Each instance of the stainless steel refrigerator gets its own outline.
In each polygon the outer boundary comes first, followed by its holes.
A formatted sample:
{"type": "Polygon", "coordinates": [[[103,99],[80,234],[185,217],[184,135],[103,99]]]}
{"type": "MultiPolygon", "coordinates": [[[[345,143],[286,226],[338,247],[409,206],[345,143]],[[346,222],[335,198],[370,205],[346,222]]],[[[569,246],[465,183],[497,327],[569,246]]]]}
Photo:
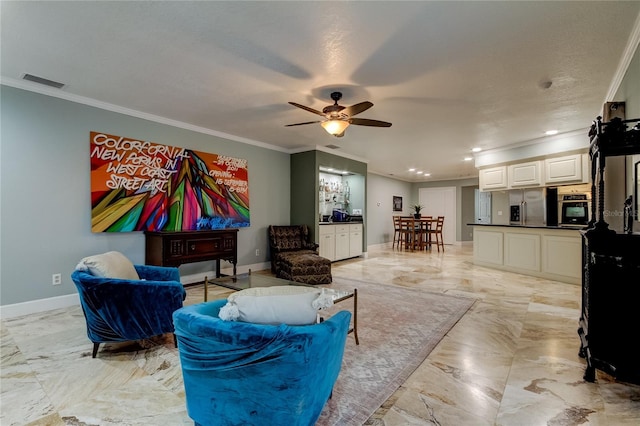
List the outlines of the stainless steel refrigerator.
{"type": "Polygon", "coordinates": [[[510,217],[510,224],[519,225],[546,226],[546,211],[545,188],[534,188],[532,189],[525,189],[509,190],[510,217]]]}

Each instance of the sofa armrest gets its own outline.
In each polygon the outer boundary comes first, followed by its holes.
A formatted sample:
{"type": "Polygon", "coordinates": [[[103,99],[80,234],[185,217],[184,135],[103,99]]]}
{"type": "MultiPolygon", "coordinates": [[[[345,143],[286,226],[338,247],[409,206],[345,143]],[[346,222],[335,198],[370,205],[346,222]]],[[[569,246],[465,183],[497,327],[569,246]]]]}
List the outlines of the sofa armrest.
{"type": "Polygon", "coordinates": [[[319,244],[314,242],[303,242],[303,249],[313,250],[317,250],[319,248],[319,244]]]}
{"type": "Polygon", "coordinates": [[[134,265],[135,268],[140,278],[151,281],[176,281],[180,282],[180,276],[178,268],[172,267],[166,267],[150,265],[134,265]]]}
{"type": "Polygon", "coordinates": [[[145,281],[157,284],[166,284],[169,282],[177,282],[182,288],[182,299],[186,300],[186,292],[180,281],[180,274],[178,268],[174,267],[166,267],[150,265],[134,265],[135,268],[140,278],[145,281]]]}

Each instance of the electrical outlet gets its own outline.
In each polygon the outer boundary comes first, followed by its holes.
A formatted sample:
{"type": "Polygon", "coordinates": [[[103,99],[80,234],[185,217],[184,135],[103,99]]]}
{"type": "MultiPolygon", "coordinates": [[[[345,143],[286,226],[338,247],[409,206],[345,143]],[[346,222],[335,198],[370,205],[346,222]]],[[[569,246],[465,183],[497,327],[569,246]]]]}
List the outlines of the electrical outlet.
{"type": "Polygon", "coordinates": [[[61,274],[59,273],[57,273],[52,275],[52,285],[60,285],[62,282],[61,278],[61,274]]]}
{"type": "Polygon", "coordinates": [[[255,255],[258,256],[260,256],[260,249],[256,249],[255,251],[255,255]]]}

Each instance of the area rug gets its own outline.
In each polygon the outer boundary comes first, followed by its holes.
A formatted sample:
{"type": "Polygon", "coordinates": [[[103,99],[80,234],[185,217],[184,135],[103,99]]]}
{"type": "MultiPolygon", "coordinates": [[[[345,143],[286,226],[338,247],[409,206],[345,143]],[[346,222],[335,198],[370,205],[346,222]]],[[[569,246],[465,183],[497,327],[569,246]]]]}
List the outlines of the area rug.
{"type": "MultiPolygon", "coordinates": [[[[380,284],[335,277],[331,288],[342,289],[358,288],[358,335],[360,344],[356,345],[352,334],[348,337],[341,371],[334,388],[333,395],[326,405],[316,425],[321,426],[333,426],[362,425],[399,387],[426,358],[438,343],[474,303],[474,299],[464,298],[406,288],[390,284],[380,284]]],[[[332,310],[352,309],[351,299],[333,306],[332,310]]]]}

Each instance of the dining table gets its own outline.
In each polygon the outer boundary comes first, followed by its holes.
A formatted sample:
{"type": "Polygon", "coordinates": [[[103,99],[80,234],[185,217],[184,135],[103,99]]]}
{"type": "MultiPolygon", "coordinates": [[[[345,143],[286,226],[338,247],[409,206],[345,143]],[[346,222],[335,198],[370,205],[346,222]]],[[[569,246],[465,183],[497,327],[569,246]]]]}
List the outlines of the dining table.
{"type": "Polygon", "coordinates": [[[437,224],[437,219],[430,216],[416,218],[412,216],[400,217],[400,230],[404,243],[404,248],[412,251],[419,250],[425,250],[431,246],[430,235],[429,231],[431,230],[433,224],[437,224]]]}

